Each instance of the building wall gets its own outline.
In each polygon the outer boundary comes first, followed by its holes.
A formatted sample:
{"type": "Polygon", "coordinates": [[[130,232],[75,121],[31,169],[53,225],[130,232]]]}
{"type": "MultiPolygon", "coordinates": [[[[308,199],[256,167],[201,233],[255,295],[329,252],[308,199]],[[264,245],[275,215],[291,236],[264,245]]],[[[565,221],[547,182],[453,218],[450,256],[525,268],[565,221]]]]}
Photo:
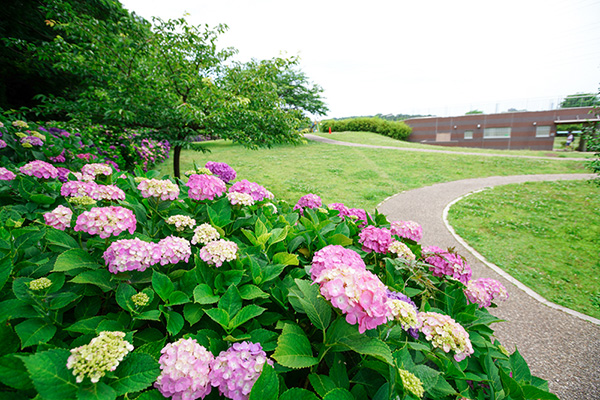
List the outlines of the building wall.
{"type": "Polygon", "coordinates": [[[570,108],[545,111],[521,112],[513,112],[497,114],[480,114],[451,117],[429,117],[404,120],[413,130],[407,141],[448,146],[472,147],[498,149],[515,149],[552,150],[557,128],[561,121],[568,121],[574,123],[592,118],[591,107],[583,107],[579,108],[570,108]],[[484,138],[484,132],[489,128],[510,128],[510,138],[484,138]],[[539,127],[549,127],[549,137],[535,137],[539,127]],[[465,139],[465,131],[472,131],[472,139],[465,139]]]}

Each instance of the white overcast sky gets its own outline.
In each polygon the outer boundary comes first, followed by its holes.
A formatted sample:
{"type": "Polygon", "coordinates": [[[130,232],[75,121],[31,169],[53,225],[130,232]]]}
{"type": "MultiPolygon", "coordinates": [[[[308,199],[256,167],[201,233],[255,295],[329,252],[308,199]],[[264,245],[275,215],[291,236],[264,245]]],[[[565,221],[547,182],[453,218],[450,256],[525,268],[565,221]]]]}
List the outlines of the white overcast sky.
{"type": "Polygon", "coordinates": [[[282,55],[300,55],[302,69],[312,81],[322,86],[330,110],[328,117],[407,113],[412,114],[460,115],[470,110],[479,109],[488,113],[514,108],[533,110],[555,108],[560,97],[580,92],[597,93],[600,86],[600,0],[410,0],[377,0],[365,1],[311,0],[297,1],[275,0],[120,0],[124,7],[149,20],[153,15],[165,19],[185,16],[193,24],[227,24],[230,28],[219,40],[220,45],[238,48],[237,60],[266,59],[282,55]]]}

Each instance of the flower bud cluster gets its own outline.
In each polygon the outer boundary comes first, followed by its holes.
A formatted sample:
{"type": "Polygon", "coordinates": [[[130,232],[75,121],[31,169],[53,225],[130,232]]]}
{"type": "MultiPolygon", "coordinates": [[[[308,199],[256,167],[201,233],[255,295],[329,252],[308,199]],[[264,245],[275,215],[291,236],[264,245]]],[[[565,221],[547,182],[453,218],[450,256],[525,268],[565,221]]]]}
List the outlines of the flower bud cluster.
{"type": "Polygon", "coordinates": [[[401,257],[408,260],[414,260],[417,258],[407,245],[402,242],[394,240],[389,246],[388,249],[389,252],[395,254],[399,257],[401,257]]]}
{"type": "Polygon", "coordinates": [[[44,214],[44,220],[46,224],[56,229],[64,231],[68,227],[70,227],[70,225],[73,213],[72,210],[59,204],[53,211],[44,214]]]}
{"type": "Polygon", "coordinates": [[[204,223],[195,228],[193,237],[191,241],[194,245],[198,243],[205,245],[220,238],[220,234],[214,227],[207,223],[204,223]]]}
{"type": "Polygon", "coordinates": [[[200,251],[200,258],[208,264],[213,265],[218,268],[225,262],[228,262],[236,259],[238,247],[236,243],[228,240],[220,239],[221,240],[212,241],[206,244],[200,251]]]}
{"type": "Polygon", "coordinates": [[[48,288],[52,285],[52,281],[46,277],[42,277],[31,281],[29,283],[29,289],[33,291],[38,291],[43,290],[48,288]]]}
{"type": "Polygon", "coordinates": [[[66,200],[70,203],[76,205],[85,206],[92,205],[98,203],[94,199],[89,196],[80,196],[76,197],[71,197],[66,200]]]}
{"type": "Polygon", "coordinates": [[[177,231],[180,232],[184,231],[187,228],[192,229],[196,223],[195,219],[188,216],[182,215],[174,215],[166,218],[166,223],[170,225],[174,225],[177,231]]]}
{"type": "Polygon", "coordinates": [[[178,186],[169,180],[147,179],[142,181],[138,184],[137,188],[141,191],[142,197],[147,198],[151,197],[158,198],[163,201],[170,200],[175,200],[178,198],[180,191],[178,186]]]}
{"type": "Polygon", "coordinates": [[[402,382],[404,388],[415,395],[417,398],[422,398],[424,394],[424,388],[422,383],[420,379],[410,372],[403,369],[399,369],[399,374],[401,378],[402,382]]]}
{"type": "Polygon", "coordinates": [[[455,352],[454,359],[459,362],[474,353],[468,334],[462,326],[449,316],[433,312],[423,312],[418,315],[420,322],[419,330],[426,335],[426,340],[431,342],[434,347],[439,348],[447,353],[451,350],[455,352]]]}
{"type": "Polygon", "coordinates": [[[239,204],[245,206],[251,206],[254,204],[254,200],[252,196],[250,194],[238,192],[229,192],[228,194],[227,192],[227,197],[231,204],[235,205],[239,204]]]}
{"type": "Polygon", "coordinates": [[[148,304],[150,300],[149,296],[145,293],[144,292],[140,292],[133,295],[131,296],[131,300],[136,306],[141,307],[148,305],[148,304]]]}

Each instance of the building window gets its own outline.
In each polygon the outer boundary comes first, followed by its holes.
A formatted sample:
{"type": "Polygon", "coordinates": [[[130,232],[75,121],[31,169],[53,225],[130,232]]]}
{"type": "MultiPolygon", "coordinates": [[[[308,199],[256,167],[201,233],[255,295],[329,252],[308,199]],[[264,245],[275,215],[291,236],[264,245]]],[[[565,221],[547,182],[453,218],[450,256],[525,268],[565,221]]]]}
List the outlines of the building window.
{"type": "Polygon", "coordinates": [[[501,127],[497,128],[485,128],[483,134],[484,139],[499,138],[510,138],[511,131],[511,127],[501,127]]]}
{"type": "Polygon", "coordinates": [[[537,126],[536,129],[536,137],[549,137],[550,135],[551,130],[551,126],[537,126]]]}
{"type": "Polygon", "coordinates": [[[473,131],[465,131],[464,134],[464,139],[473,139],[473,131]]]}

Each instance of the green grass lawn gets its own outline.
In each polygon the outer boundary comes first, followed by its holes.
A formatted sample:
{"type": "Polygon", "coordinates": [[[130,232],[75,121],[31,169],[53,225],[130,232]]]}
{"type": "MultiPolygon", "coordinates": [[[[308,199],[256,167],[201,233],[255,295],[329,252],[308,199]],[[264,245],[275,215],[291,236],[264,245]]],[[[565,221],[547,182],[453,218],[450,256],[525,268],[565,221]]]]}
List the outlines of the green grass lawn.
{"type": "MultiPolygon", "coordinates": [[[[485,149],[466,147],[457,147],[439,146],[428,144],[415,143],[396,140],[379,134],[367,132],[335,132],[331,134],[325,133],[315,133],[313,134],[331,139],[353,143],[408,148],[430,149],[462,152],[513,155],[536,156],[546,157],[571,158],[583,158],[592,157],[591,153],[584,153],[573,151],[561,151],[565,147],[560,144],[565,142],[566,138],[562,137],[557,138],[557,142],[555,145],[555,151],[508,150],[501,150],[485,149]]],[[[577,138],[574,148],[579,143],[577,138]]]]}
{"type": "MultiPolygon", "coordinates": [[[[543,160],[430,153],[401,152],[393,150],[345,147],[313,142],[297,146],[279,145],[271,149],[249,150],[226,141],[214,141],[203,144],[212,153],[204,153],[187,150],[182,152],[181,171],[191,169],[194,161],[202,166],[209,160],[229,163],[237,172],[239,179],[247,179],[264,185],[279,198],[295,204],[302,195],[314,193],[322,197],[324,203],[343,202],[349,206],[372,210],[385,198],[402,191],[438,183],[469,178],[503,175],[558,173],[585,173],[584,164],[578,161],[543,160]]],[[[162,173],[172,174],[172,166],[170,160],[158,167],[162,173]]]]}
{"type": "Polygon", "coordinates": [[[501,186],[471,195],[451,207],[449,214],[449,221],[459,235],[490,261],[497,265],[550,301],[600,319],[600,188],[584,181],[540,182],[501,186]]]}

